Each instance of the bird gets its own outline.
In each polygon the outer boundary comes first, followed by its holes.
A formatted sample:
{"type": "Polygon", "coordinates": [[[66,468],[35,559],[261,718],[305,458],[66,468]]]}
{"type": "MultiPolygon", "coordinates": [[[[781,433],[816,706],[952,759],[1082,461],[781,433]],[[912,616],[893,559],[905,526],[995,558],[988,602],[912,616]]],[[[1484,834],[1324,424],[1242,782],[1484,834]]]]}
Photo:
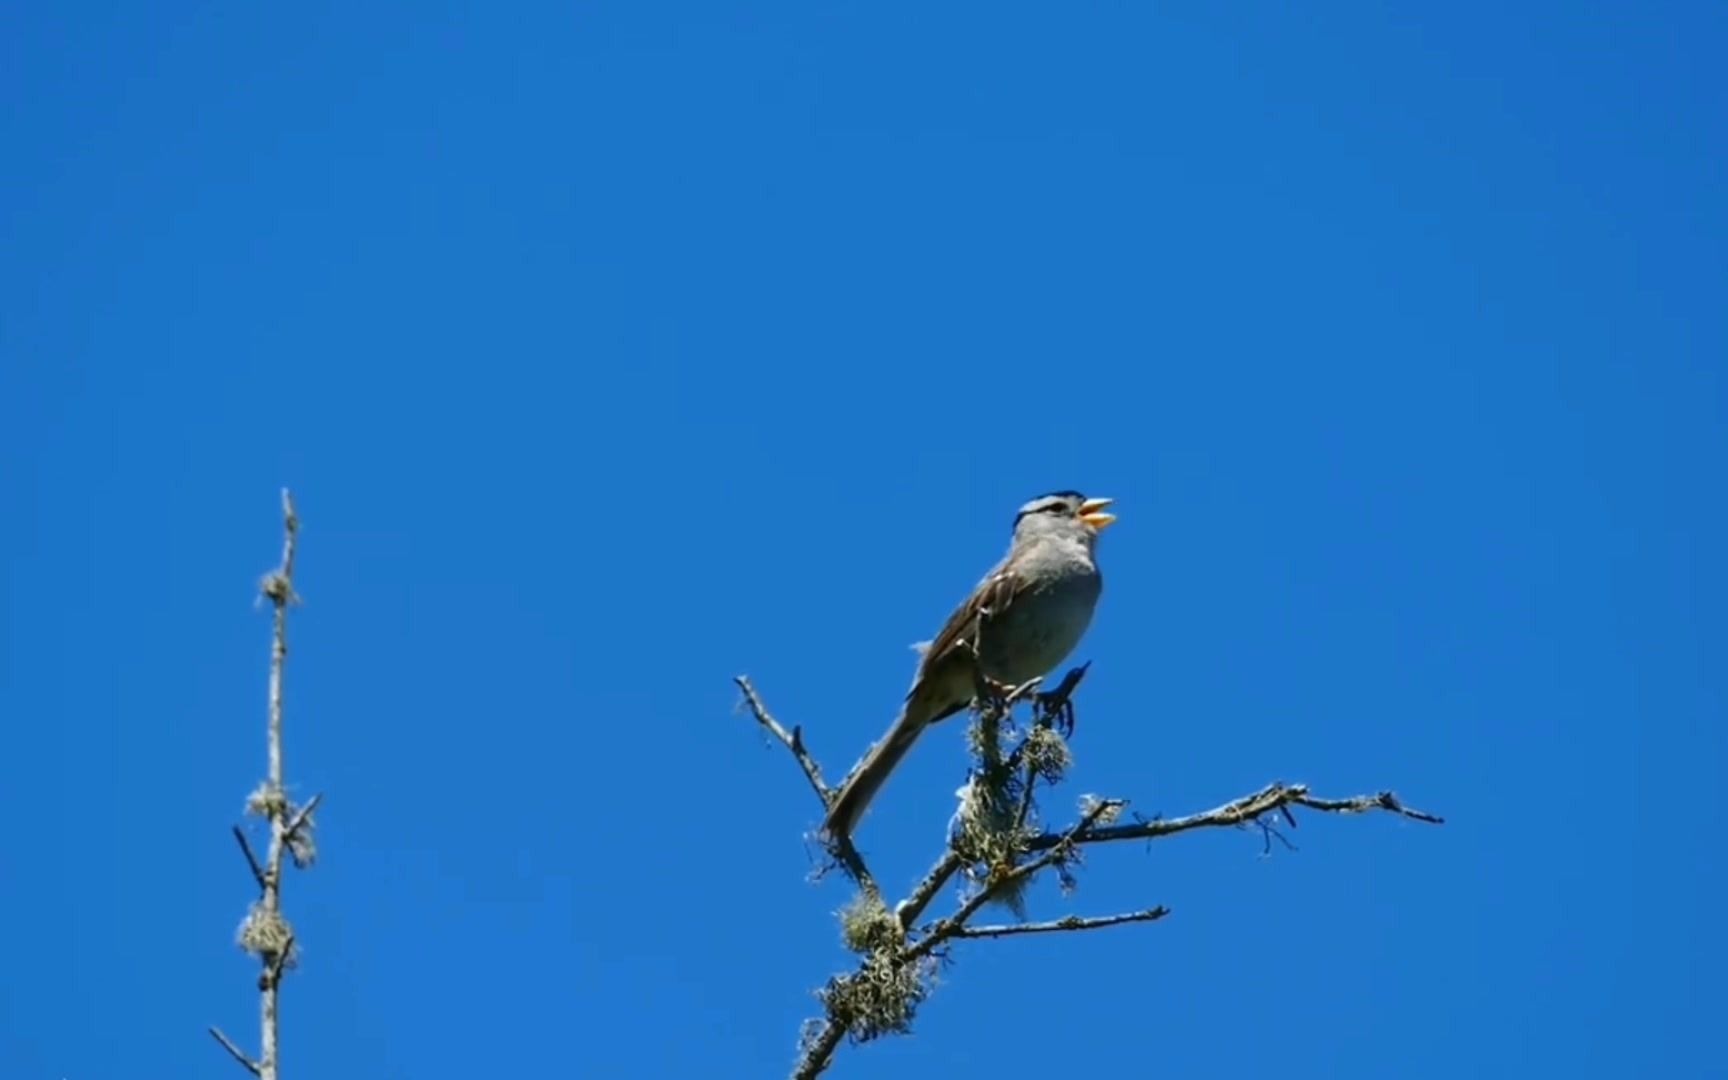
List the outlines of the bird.
{"type": "Polygon", "coordinates": [[[1066,490],[1042,495],[1022,505],[1015,516],[1009,551],[953,612],[933,640],[916,645],[920,660],[898,718],[846,779],[830,804],[821,831],[831,840],[849,839],[862,815],[889,776],[928,726],[966,709],[974,699],[980,676],[997,685],[1017,686],[1047,673],[1067,657],[1087,630],[1102,589],[1102,578],[1094,554],[1099,533],[1118,519],[1104,509],[1115,501],[1066,490]]]}

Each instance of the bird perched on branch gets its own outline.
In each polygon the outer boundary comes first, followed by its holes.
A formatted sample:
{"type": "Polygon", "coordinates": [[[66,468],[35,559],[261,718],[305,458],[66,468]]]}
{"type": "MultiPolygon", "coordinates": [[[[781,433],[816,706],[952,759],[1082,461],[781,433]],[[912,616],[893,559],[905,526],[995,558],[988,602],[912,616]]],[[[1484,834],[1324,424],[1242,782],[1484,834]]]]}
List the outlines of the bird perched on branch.
{"type": "Polygon", "coordinates": [[[921,661],[899,717],[843,784],[828,811],[823,831],[831,838],[849,836],[872,799],[927,726],[968,708],[981,681],[1011,687],[1047,673],[1067,657],[1087,629],[1103,584],[1093,553],[1099,532],[1117,519],[1103,510],[1113,501],[1063,490],[1036,498],[1019,508],[1008,553],[960,605],[932,641],[920,645],[921,661]]]}

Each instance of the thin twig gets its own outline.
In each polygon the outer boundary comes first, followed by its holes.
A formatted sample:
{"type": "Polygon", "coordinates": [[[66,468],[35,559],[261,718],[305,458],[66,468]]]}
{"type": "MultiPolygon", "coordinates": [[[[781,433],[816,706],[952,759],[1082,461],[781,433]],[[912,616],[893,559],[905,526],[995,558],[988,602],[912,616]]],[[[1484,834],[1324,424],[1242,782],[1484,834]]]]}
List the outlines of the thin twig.
{"type": "Polygon", "coordinates": [[[261,1076],[261,1070],[258,1064],[247,1055],[223,1033],[217,1028],[213,1026],[207,1029],[212,1037],[242,1066],[255,1076],[261,1076]]]}
{"type": "Polygon", "coordinates": [[[1013,824],[1014,835],[1019,835],[1029,819],[1036,791],[1038,776],[1037,763],[1027,753],[1032,738],[1042,728],[1055,729],[1059,719],[1073,709],[1068,699],[1089,665],[1070,670],[1056,690],[1039,696],[1039,706],[1031,729],[1011,754],[1008,762],[1011,768],[1025,758],[1020,797],[1013,824]]]}
{"type": "Polygon", "coordinates": [[[1130,923],[1156,921],[1168,915],[1170,909],[1162,905],[1141,911],[1101,917],[1087,917],[1071,916],[1044,922],[979,926],[962,926],[950,931],[950,937],[957,939],[976,938],[997,938],[1018,935],[1095,929],[1130,923]]]}
{"type": "Polygon", "coordinates": [[[914,888],[907,898],[897,906],[896,911],[903,929],[909,929],[920,916],[941,889],[963,865],[964,861],[961,855],[950,846],[914,888]]]}
{"type": "MultiPolygon", "coordinates": [[[[741,675],[734,678],[748,708],[759,724],[773,735],[794,757],[826,811],[834,794],[825,782],[819,765],[804,745],[800,728],[787,729],[773,717],[748,678],[741,675]]],[[[882,902],[882,892],[850,836],[827,837],[825,846],[840,866],[864,891],[878,902],[882,902]]]]}
{"type": "Polygon", "coordinates": [[[235,825],[231,830],[245,857],[255,880],[261,890],[267,887],[265,873],[256,856],[241,826],[235,825]]]}
{"type": "Polygon", "coordinates": [[[850,836],[840,835],[825,839],[825,846],[839,864],[867,895],[879,904],[884,903],[883,893],[850,836]]]}
{"type": "Polygon", "coordinates": [[[1254,820],[1264,814],[1298,805],[1325,812],[1360,813],[1378,809],[1432,824],[1443,824],[1443,818],[1404,806],[1391,792],[1334,800],[1312,797],[1306,785],[1274,782],[1261,790],[1210,810],[1178,818],[1160,819],[1088,829],[1078,836],[1048,832],[1028,840],[1029,850],[1044,850],[1071,838],[1074,843],[1084,844],[1137,839],[1152,839],[1201,828],[1234,827],[1254,820]]]}
{"type": "Polygon", "coordinates": [[[1036,763],[1029,760],[1024,766],[1019,804],[1017,808],[1013,824],[1013,833],[1018,836],[1025,829],[1034,799],[1038,775],[1036,763]]]}
{"type": "Polygon", "coordinates": [[[1384,791],[1373,795],[1365,795],[1339,800],[1322,799],[1305,793],[1292,801],[1297,804],[1320,811],[1343,813],[1362,813],[1378,809],[1430,824],[1445,824],[1442,817],[1405,806],[1392,791],[1384,791]]]}
{"type": "Polygon", "coordinates": [[[314,795],[298,813],[289,825],[284,836],[285,843],[292,843],[303,827],[309,820],[324,797],[321,792],[314,795]]]}
{"type": "Polygon", "coordinates": [[[826,810],[832,799],[831,791],[823,778],[820,767],[804,745],[800,729],[795,728],[789,732],[770,714],[748,678],[744,676],[736,676],[733,680],[742,693],[746,704],[759,724],[773,734],[793,755],[802,769],[808,781],[826,810]]]}
{"type": "Polygon", "coordinates": [[[997,712],[979,717],[982,723],[993,723],[1023,700],[1032,697],[1035,703],[1033,726],[1001,763],[1004,774],[1012,772],[1024,763],[1021,779],[1020,797],[1013,822],[1015,834],[1024,828],[1030,814],[1036,792],[1037,766],[1035,761],[1028,759],[1028,752],[1034,733],[1043,728],[1057,729],[1068,718],[1071,731],[1072,706],[1070,698],[1090,667],[1089,661],[1067,671],[1054,690],[1037,692],[1043,680],[1033,679],[1017,687],[1001,701],[997,712]]]}
{"type": "Polygon", "coordinates": [[[279,984],[284,967],[291,959],[296,942],[294,936],[291,932],[286,939],[281,949],[275,953],[269,960],[264,977],[261,981],[261,989],[264,982],[273,987],[279,984]]]}

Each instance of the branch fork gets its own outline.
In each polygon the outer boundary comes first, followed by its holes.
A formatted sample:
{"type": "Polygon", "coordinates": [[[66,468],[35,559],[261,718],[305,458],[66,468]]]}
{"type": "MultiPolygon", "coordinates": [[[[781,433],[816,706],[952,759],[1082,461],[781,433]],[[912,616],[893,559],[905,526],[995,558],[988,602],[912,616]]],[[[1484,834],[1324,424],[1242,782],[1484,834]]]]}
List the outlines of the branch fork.
{"type": "MultiPolygon", "coordinates": [[[[1041,871],[1054,868],[1067,886],[1072,884],[1071,863],[1083,845],[1130,839],[1153,839],[1202,828],[1261,826],[1270,838],[1276,834],[1265,817],[1277,813],[1294,826],[1293,807],[1338,814],[1360,814],[1378,810],[1430,824],[1442,824],[1442,818],[1407,806],[1391,791],[1334,800],[1314,796],[1306,785],[1277,782],[1212,809],[1180,817],[1118,823],[1125,800],[1087,798],[1078,821],[1059,831],[1029,832],[1036,785],[1055,783],[1061,766],[1039,771],[1032,740],[1073,733],[1072,696],[1090,665],[1071,669],[1052,691],[1040,692],[1041,679],[1011,688],[981,687],[974,709],[977,725],[988,725],[986,767],[1020,780],[1006,862],[984,868],[978,884],[951,914],[919,926],[919,920],[944,887],[969,864],[952,831],[943,853],[890,913],[880,889],[850,837],[831,838],[827,846],[835,864],[860,886],[861,899],[842,913],[848,938],[863,955],[856,970],[832,978],[820,993],[825,1015],[806,1024],[792,1077],[810,1080],[826,1070],[843,1040],[861,1042],[888,1032],[904,1032],[929,987],[928,976],[953,941],[1084,931],[1163,920],[1171,911],[1164,905],[1104,916],[1068,916],[1054,920],[975,925],[974,917],[993,901],[1016,907],[1019,892],[1041,871]],[[993,741],[1015,706],[1029,700],[1034,704],[1033,723],[1005,756],[993,741]]],[[[826,813],[834,796],[799,727],[785,728],[769,711],[748,677],[734,679],[755,722],[790,752],[826,813]]]]}

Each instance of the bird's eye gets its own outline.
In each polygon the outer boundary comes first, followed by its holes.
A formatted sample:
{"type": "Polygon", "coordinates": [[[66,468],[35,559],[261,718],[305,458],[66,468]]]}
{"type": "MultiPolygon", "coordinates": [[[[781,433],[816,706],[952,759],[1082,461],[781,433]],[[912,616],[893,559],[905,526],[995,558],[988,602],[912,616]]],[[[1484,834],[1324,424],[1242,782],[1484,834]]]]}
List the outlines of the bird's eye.
{"type": "Polygon", "coordinates": [[[1038,514],[1065,515],[1073,515],[1076,511],[1074,506],[1061,500],[1055,500],[1048,503],[1027,507],[1017,514],[1015,520],[1017,524],[1027,516],[1038,514]]]}

